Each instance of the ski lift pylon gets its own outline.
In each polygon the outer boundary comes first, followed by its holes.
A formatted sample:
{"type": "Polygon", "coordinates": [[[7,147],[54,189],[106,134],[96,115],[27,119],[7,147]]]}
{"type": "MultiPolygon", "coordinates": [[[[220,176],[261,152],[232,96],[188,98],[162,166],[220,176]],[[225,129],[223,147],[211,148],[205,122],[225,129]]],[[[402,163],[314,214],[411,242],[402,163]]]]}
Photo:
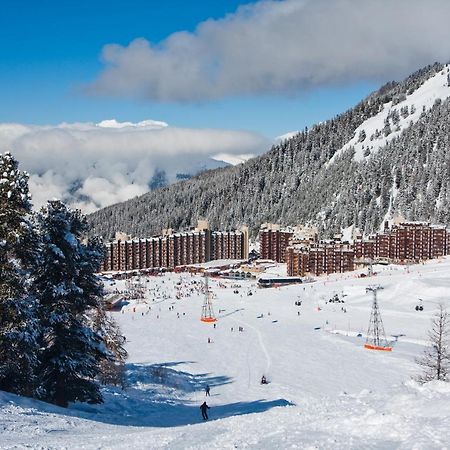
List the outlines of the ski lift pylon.
{"type": "Polygon", "coordinates": [[[212,323],[217,321],[216,317],[215,317],[212,305],[211,294],[209,290],[209,287],[208,278],[206,275],[205,288],[205,297],[202,309],[201,321],[207,323],[212,323]]]}
{"type": "Polygon", "coordinates": [[[392,347],[388,345],[386,338],[383,324],[379,310],[378,306],[377,297],[377,291],[384,288],[378,286],[371,286],[366,289],[366,293],[370,291],[373,293],[373,299],[372,308],[369,326],[367,334],[366,344],[365,342],[364,348],[371,350],[384,351],[392,351],[392,347]]]}

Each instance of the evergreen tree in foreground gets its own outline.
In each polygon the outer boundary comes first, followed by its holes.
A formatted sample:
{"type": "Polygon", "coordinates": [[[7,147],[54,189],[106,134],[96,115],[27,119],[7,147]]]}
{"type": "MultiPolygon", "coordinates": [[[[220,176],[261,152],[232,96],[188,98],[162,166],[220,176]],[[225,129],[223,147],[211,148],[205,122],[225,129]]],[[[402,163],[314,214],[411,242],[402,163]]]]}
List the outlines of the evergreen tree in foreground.
{"type": "Polygon", "coordinates": [[[450,373],[450,317],[442,304],[441,304],[438,311],[433,320],[431,330],[429,331],[430,345],[424,352],[424,355],[417,362],[424,369],[423,373],[417,380],[423,383],[434,380],[449,381],[450,373]]]}
{"type": "Polygon", "coordinates": [[[0,156],[0,390],[3,390],[29,396],[33,394],[34,376],[37,360],[37,335],[38,326],[36,312],[36,302],[29,294],[32,267],[36,265],[36,257],[37,239],[31,221],[31,207],[28,190],[28,175],[18,169],[18,163],[8,152],[0,156]]]}
{"type": "Polygon", "coordinates": [[[125,364],[128,354],[124,347],[125,342],[125,338],[122,334],[120,328],[113,318],[108,314],[102,304],[98,309],[94,311],[92,318],[93,322],[93,327],[101,336],[109,352],[109,358],[102,361],[100,370],[99,379],[102,384],[109,384],[119,386],[124,389],[126,385],[125,374],[125,364]]]}
{"type": "Polygon", "coordinates": [[[89,312],[98,308],[103,286],[95,275],[103,257],[102,248],[98,241],[80,242],[87,228],[86,220],[79,211],[71,211],[60,201],[51,201],[41,212],[38,219],[42,240],[41,259],[35,279],[36,292],[40,301],[40,312],[42,332],[39,377],[39,396],[44,400],[66,407],[68,403],[76,401],[94,403],[102,402],[99,386],[95,379],[99,372],[101,362],[109,356],[101,335],[92,328],[92,322],[88,316],[89,312]]]}

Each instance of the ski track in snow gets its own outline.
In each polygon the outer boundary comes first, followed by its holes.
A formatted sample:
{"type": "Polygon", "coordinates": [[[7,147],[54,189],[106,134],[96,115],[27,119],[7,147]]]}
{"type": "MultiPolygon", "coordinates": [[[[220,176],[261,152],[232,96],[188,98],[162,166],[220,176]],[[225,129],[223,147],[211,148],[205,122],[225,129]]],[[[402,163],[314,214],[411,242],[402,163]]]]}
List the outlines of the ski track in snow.
{"type": "Polygon", "coordinates": [[[265,346],[261,332],[257,328],[253,326],[249,323],[245,321],[237,319],[233,319],[237,322],[245,326],[244,330],[245,329],[249,328],[254,331],[256,335],[261,349],[265,356],[266,360],[266,365],[265,372],[266,374],[270,370],[271,364],[271,358],[266,346],[265,346]]]}

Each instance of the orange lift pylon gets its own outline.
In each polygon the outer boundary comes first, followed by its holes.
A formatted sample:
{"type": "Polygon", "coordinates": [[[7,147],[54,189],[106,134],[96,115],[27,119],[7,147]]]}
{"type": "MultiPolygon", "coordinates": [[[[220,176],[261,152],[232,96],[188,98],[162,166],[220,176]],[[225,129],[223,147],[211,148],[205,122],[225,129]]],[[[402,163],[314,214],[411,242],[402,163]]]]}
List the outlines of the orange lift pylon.
{"type": "Polygon", "coordinates": [[[365,348],[370,350],[387,351],[392,351],[392,347],[388,345],[386,338],[383,324],[379,310],[377,299],[377,291],[384,288],[378,286],[371,286],[366,289],[366,292],[373,292],[373,301],[369,327],[368,329],[366,342],[364,346],[365,348]]]}
{"type": "Polygon", "coordinates": [[[212,303],[211,293],[209,290],[209,286],[208,277],[205,277],[206,281],[205,282],[205,297],[202,309],[201,321],[203,322],[210,323],[216,322],[217,320],[214,314],[212,303]]]}

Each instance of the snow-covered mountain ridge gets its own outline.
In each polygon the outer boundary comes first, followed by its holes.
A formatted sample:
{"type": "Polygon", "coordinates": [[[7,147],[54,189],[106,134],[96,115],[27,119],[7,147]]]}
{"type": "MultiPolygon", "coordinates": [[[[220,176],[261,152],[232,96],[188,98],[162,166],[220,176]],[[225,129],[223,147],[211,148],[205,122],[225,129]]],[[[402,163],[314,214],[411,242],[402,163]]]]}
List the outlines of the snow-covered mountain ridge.
{"type": "Polygon", "coordinates": [[[351,226],[356,226],[368,234],[377,230],[387,216],[399,214],[409,220],[421,220],[450,225],[450,89],[448,85],[449,66],[437,63],[419,70],[401,82],[390,82],[344,113],[280,141],[267,153],[236,166],[205,173],[191,179],[100,211],[90,217],[96,232],[109,239],[118,229],[134,236],[143,236],[158,232],[169,224],[174,228],[190,226],[199,217],[206,217],[214,228],[235,227],[246,222],[254,237],[263,222],[275,222],[288,225],[313,224],[319,227],[322,236],[329,236],[351,226]]]}
{"type": "Polygon", "coordinates": [[[377,151],[402,133],[405,129],[418,121],[422,113],[429,111],[437,101],[443,101],[450,97],[450,65],[446,63],[441,70],[428,79],[416,90],[411,93],[395,99],[396,101],[390,101],[382,105],[380,112],[374,116],[369,118],[356,128],[354,137],[349,141],[339,150],[334,154],[329,163],[333,163],[336,158],[347,150],[353,148],[355,152],[354,157],[356,161],[360,161],[377,151]]]}

